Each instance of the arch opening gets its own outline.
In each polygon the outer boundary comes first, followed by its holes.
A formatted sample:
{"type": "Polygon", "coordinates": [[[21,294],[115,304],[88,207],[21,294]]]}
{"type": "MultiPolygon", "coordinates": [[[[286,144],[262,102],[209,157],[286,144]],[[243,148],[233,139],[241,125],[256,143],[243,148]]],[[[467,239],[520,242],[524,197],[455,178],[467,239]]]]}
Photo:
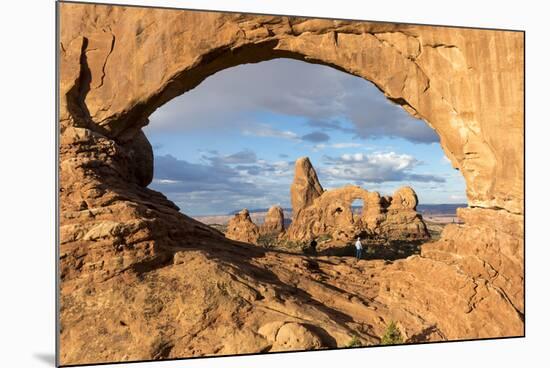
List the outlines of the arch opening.
{"type": "MultiPolygon", "coordinates": [[[[150,116],[151,123],[144,130],[152,143],[155,154],[155,174],[151,187],[164,193],[179,206],[182,212],[202,222],[215,223],[217,229],[223,229],[230,217],[245,208],[249,210],[253,221],[261,224],[271,205],[280,205],[287,214],[285,218],[287,227],[293,217],[289,193],[296,159],[303,156],[310,157],[324,187],[331,189],[353,184],[381,194],[380,211],[386,212],[385,200],[401,186],[412,185],[417,190],[421,203],[431,205],[431,213],[437,214],[437,205],[442,204],[456,208],[466,206],[464,183],[445,158],[436,133],[421,120],[414,118],[392,103],[369,82],[334,68],[286,58],[278,58],[273,60],[237,66],[214,74],[194,89],[176,98],[150,116]]],[[[359,225],[365,201],[351,203],[347,206],[342,205],[334,215],[345,213],[344,217],[359,225]]],[[[445,214],[454,220],[456,210],[445,214]]]]}
{"type": "Polygon", "coordinates": [[[364,212],[365,201],[360,198],[356,198],[352,200],[351,205],[350,207],[353,214],[353,217],[354,223],[360,222],[364,212]]]}

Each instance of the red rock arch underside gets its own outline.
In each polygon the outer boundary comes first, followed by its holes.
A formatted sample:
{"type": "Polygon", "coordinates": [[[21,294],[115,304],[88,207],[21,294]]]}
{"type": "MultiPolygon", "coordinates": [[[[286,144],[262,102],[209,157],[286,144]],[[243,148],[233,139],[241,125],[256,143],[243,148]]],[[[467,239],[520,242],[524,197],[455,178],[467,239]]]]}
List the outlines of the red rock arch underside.
{"type": "Polygon", "coordinates": [[[377,23],[72,4],[60,4],[60,178],[61,364],[185,357],[209,354],[230,354],[345,346],[354,335],[364,344],[377,344],[389,319],[397,321],[408,342],[522,335],[524,330],[523,257],[523,33],[377,23]],[[150,114],[167,101],[191,89],[217,71],[243,63],[255,62],[282,57],[329,65],[374,83],[387,97],[427,123],[439,134],[444,152],[465,177],[469,207],[458,212],[465,224],[446,226],[441,240],[423,246],[421,255],[389,263],[373,261],[362,265],[277,253],[226,239],[222,235],[178,212],[178,208],[160,193],[146,188],[152,179],[153,163],[152,148],[141,130],[150,114]]]}

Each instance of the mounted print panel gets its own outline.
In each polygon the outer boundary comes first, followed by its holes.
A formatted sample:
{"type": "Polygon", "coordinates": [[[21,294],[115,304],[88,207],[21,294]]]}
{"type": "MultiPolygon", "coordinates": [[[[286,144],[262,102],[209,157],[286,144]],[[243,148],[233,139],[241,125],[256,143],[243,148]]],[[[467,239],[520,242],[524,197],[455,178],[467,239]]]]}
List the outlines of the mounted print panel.
{"type": "Polygon", "coordinates": [[[58,364],[63,366],[362,347],[524,336],[524,32],[366,21],[62,2],[58,4],[59,181],[58,310],[58,364]]]}

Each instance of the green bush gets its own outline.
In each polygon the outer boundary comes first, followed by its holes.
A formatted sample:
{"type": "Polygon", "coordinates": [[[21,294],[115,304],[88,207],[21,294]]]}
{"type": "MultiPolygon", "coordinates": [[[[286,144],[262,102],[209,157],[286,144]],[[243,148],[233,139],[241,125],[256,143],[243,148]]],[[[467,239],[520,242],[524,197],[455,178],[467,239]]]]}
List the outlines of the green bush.
{"type": "Polygon", "coordinates": [[[278,244],[278,236],[277,234],[269,233],[271,234],[266,234],[260,235],[257,241],[257,244],[263,247],[268,248],[276,247],[278,244]]]}
{"type": "Polygon", "coordinates": [[[389,325],[386,328],[386,330],[384,334],[381,339],[381,345],[388,345],[399,344],[403,343],[403,340],[402,335],[399,329],[396,325],[394,321],[391,321],[389,325]]]}
{"type": "Polygon", "coordinates": [[[307,244],[302,242],[287,240],[282,243],[282,245],[283,247],[289,249],[294,249],[298,250],[307,248],[307,244]]]}
{"type": "Polygon", "coordinates": [[[318,243],[324,242],[327,241],[333,240],[332,235],[328,234],[322,234],[316,239],[318,243]]]}
{"type": "Polygon", "coordinates": [[[353,336],[353,337],[346,345],[346,347],[359,347],[363,345],[357,336],[353,336]]]}

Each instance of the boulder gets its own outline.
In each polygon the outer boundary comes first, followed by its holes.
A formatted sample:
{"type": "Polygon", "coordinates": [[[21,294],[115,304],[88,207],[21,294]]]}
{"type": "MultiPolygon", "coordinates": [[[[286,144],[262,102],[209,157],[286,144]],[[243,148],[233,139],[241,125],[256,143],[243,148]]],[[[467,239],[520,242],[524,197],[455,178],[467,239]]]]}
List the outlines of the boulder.
{"type": "Polygon", "coordinates": [[[390,204],[387,209],[385,218],[383,222],[379,224],[380,229],[380,233],[384,235],[387,239],[408,241],[425,240],[430,237],[428,230],[420,214],[416,212],[416,207],[418,203],[417,195],[411,187],[406,186],[396,190],[389,200],[390,204]]]}
{"type": "Polygon", "coordinates": [[[285,351],[318,349],[322,347],[322,342],[320,338],[303,324],[291,322],[292,323],[286,323],[281,327],[279,329],[275,337],[275,340],[270,351],[285,351]]]}
{"type": "Polygon", "coordinates": [[[395,191],[390,201],[391,203],[388,209],[393,210],[409,209],[415,211],[417,206],[418,202],[417,196],[415,192],[411,187],[406,186],[402,187],[395,191]]]}
{"type": "Polygon", "coordinates": [[[228,223],[226,232],[225,236],[230,239],[253,244],[256,244],[259,236],[259,230],[256,224],[251,220],[249,211],[245,208],[235,215],[228,223]]]}
{"type": "Polygon", "coordinates": [[[260,235],[265,235],[269,234],[274,235],[278,235],[284,232],[285,228],[284,227],[284,213],[283,209],[279,206],[272,206],[268,211],[265,218],[264,222],[259,228],[260,235]]]}

